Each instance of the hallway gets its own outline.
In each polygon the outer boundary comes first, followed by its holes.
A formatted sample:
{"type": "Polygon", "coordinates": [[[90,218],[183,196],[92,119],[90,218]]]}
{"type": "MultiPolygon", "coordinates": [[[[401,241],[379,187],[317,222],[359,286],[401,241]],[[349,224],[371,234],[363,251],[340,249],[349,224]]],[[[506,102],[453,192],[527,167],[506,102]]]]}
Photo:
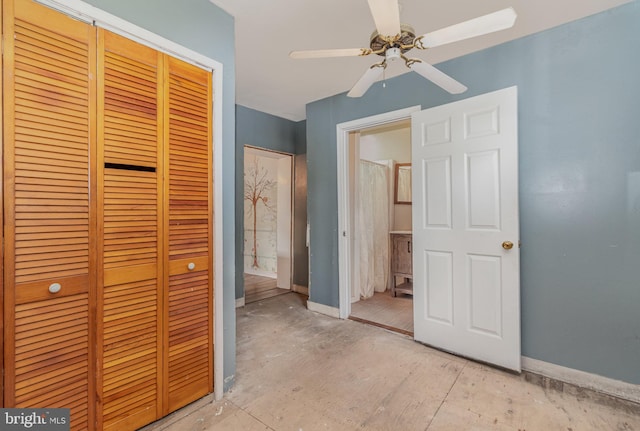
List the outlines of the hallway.
{"type": "Polygon", "coordinates": [[[292,293],[251,304],[237,310],[237,365],[236,384],[223,400],[214,403],[204,400],[146,428],[150,430],[184,431],[189,430],[410,430],[443,431],[486,430],[543,431],[640,430],[640,405],[621,401],[615,403],[608,397],[565,385],[564,392],[528,382],[541,380],[535,376],[518,376],[425,347],[405,336],[349,320],[338,320],[308,311],[305,307],[306,297],[292,293]]]}
{"type": "Polygon", "coordinates": [[[272,278],[261,276],[253,275],[245,273],[244,275],[245,293],[245,304],[247,304],[266,299],[276,296],[288,293],[291,291],[290,290],[277,287],[277,282],[276,278],[272,278]]]}

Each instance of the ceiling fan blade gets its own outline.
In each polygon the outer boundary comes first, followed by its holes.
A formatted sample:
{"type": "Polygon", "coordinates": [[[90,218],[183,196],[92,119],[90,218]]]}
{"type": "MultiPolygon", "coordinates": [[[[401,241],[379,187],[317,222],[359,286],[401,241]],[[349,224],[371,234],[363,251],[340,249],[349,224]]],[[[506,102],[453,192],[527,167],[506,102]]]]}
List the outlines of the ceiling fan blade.
{"type": "Polygon", "coordinates": [[[502,10],[459,23],[418,37],[415,41],[417,48],[424,49],[430,48],[498,31],[512,27],[514,25],[517,15],[513,8],[507,8],[502,10]]]}
{"type": "Polygon", "coordinates": [[[290,58],[299,59],[319,58],[334,57],[363,56],[369,55],[371,53],[371,49],[365,48],[352,48],[350,49],[336,49],[314,50],[297,51],[293,51],[289,53],[290,58]]]}
{"type": "Polygon", "coordinates": [[[368,90],[384,71],[385,66],[374,65],[365,72],[352,88],[347,95],[349,97],[354,97],[352,98],[361,97],[368,90]]]}
{"type": "Polygon", "coordinates": [[[384,36],[394,36],[401,33],[400,24],[399,9],[397,0],[368,0],[369,7],[371,11],[378,33],[384,36]]]}
{"type": "Polygon", "coordinates": [[[419,61],[408,65],[411,69],[425,78],[452,94],[460,94],[467,90],[467,87],[457,81],[426,62],[419,61]]]}

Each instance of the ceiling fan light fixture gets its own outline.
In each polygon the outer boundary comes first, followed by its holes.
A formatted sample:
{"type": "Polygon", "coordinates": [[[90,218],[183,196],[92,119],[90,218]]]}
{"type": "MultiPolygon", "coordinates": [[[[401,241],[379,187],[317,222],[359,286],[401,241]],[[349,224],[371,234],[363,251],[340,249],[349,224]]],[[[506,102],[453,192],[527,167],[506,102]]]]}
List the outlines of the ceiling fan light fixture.
{"type": "Polygon", "coordinates": [[[393,61],[394,61],[400,58],[402,53],[400,48],[397,48],[393,47],[395,48],[390,48],[386,50],[385,55],[385,57],[388,62],[393,61]]]}

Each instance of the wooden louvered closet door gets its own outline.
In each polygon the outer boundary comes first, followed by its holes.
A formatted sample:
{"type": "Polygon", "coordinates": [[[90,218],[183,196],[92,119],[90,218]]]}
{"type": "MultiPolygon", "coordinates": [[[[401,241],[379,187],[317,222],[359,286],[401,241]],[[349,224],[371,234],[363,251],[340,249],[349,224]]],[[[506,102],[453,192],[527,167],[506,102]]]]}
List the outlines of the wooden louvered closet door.
{"type": "Polygon", "coordinates": [[[91,311],[95,291],[94,264],[94,208],[91,202],[94,171],[90,157],[95,152],[95,101],[91,77],[95,76],[95,30],[86,24],[71,19],[31,2],[15,0],[3,2],[4,57],[3,62],[4,122],[3,128],[5,243],[4,277],[5,359],[5,407],[65,407],[71,409],[71,430],[92,429],[94,418],[95,390],[93,381],[95,324],[91,311]]]}
{"type": "Polygon", "coordinates": [[[85,24],[28,0],[3,0],[3,133],[4,277],[4,407],[70,407],[72,430],[135,430],[213,391],[213,223],[212,102],[211,73],[104,30],[85,24]]]}
{"type": "Polygon", "coordinates": [[[168,180],[165,184],[165,210],[167,220],[165,234],[167,254],[168,296],[166,303],[166,344],[168,348],[168,365],[166,377],[168,388],[168,410],[172,411],[211,392],[213,388],[213,348],[212,344],[213,318],[213,240],[212,121],[211,110],[212,104],[211,73],[170,57],[166,57],[165,88],[165,157],[169,160],[165,165],[165,176],[168,180]]]}
{"type": "Polygon", "coordinates": [[[159,380],[162,374],[162,312],[163,287],[161,227],[163,223],[162,184],[162,55],[156,51],[99,28],[98,111],[105,113],[99,120],[98,152],[99,208],[100,263],[103,273],[99,275],[98,320],[101,326],[98,332],[98,354],[100,377],[97,388],[102,391],[98,415],[98,428],[120,430],[136,429],[162,416],[162,384],[159,380]]]}
{"type": "Polygon", "coordinates": [[[100,119],[98,177],[105,179],[98,192],[103,224],[102,263],[104,283],[98,308],[102,310],[98,355],[102,355],[101,370],[102,405],[98,417],[102,419],[104,429],[135,429],[213,391],[212,357],[212,241],[211,106],[210,73],[100,29],[98,41],[101,50],[99,66],[99,111],[104,111],[104,119],[100,119]]]}

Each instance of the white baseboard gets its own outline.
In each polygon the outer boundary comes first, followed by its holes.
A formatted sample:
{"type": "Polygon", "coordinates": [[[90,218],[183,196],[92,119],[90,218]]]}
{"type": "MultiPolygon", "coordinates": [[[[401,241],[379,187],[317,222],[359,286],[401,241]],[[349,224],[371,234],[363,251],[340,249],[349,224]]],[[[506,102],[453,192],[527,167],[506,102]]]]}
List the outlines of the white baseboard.
{"type": "Polygon", "coordinates": [[[293,284],[291,290],[294,292],[306,295],[307,297],[309,294],[309,289],[308,287],[295,284],[293,284]]]}
{"type": "Polygon", "coordinates": [[[634,402],[640,403],[640,385],[633,384],[574,369],[522,356],[522,368],[527,371],[564,382],[634,402]]]}
{"type": "Polygon", "coordinates": [[[237,298],[235,301],[235,307],[237,308],[244,307],[245,305],[245,298],[244,296],[240,298],[237,298]]]}
{"type": "Polygon", "coordinates": [[[336,318],[340,318],[339,308],[329,306],[322,304],[316,303],[311,301],[307,301],[307,309],[311,311],[326,315],[332,317],[336,318]]]}

